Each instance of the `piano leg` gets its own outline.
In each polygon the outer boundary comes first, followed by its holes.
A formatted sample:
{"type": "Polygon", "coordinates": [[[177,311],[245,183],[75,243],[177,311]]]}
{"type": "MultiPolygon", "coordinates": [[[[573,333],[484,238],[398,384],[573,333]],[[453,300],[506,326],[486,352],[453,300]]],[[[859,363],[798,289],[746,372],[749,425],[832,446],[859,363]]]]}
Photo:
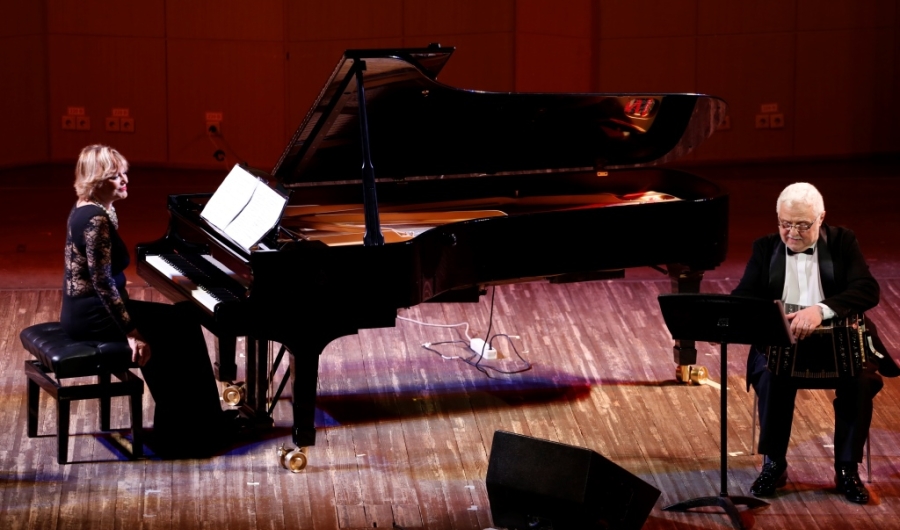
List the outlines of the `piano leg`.
{"type": "Polygon", "coordinates": [[[292,385],[293,427],[292,434],[294,443],[299,447],[304,447],[314,445],[316,436],[315,423],[316,396],[318,377],[319,356],[327,343],[318,348],[310,345],[298,350],[291,350],[290,363],[290,372],[292,385]]]}
{"type": "Polygon", "coordinates": [[[260,340],[247,336],[246,341],[246,350],[247,404],[252,410],[257,421],[266,421],[270,420],[268,412],[267,393],[269,387],[268,374],[268,352],[269,342],[265,340],[260,340]]]}
{"type": "MultiPolygon", "coordinates": [[[[678,264],[670,264],[666,266],[670,278],[671,288],[673,293],[700,293],[700,286],[703,276],[703,271],[693,271],[689,267],[678,264]]],[[[686,366],[695,365],[697,361],[697,352],[694,341],[682,340],[676,340],[673,351],[674,355],[674,362],[680,366],[686,366]]]]}
{"type": "Polygon", "coordinates": [[[213,367],[216,380],[227,384],[222,389],[221,396],[225,403],[231,406],[239,407],[244,405],[246,392],[245,384],[236,381],[238,375],[236,360],[237,336],[221,336],[215,335],[215,360],[213,367]]]}
{"type": "Polygon", "coordinates": [[[215,352],[216,360],[214,364],[214,370],[216,379],[221,382],[231,382],[237,379],[236,348],[237,337],[221,337],[215,336],[215,352]]]}

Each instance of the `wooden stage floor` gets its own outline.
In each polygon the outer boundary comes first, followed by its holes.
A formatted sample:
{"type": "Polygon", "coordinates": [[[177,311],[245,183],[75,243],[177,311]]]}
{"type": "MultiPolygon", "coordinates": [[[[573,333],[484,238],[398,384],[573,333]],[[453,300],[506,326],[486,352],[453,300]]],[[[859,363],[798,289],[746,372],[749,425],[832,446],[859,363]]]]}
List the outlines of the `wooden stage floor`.
{"type": "MultiPolygon", "coordinates": [[[[284,398],[275,409],[276,427],[267,435],[210,459],[120,461],[106,436],[97,433],[97,402],[78,402],[73,407],[69,466],[56,465],[55,410],[43,395],[39,438],[25,436],[25,354],[17,335],[27,325],[58,318],[61,268],[15,266],[30,262],[17,254],[41,253],[40,241],[25,252],[5,247],[15,236],[7,234],[0,244],[0,358],[0,528],[209,529],[379,528],[484,529],[493,527],[485,482],[494,431],[501,429],[592,449],[662,491],[644,529],[729,528],[728,518],[718,513],[669,513],[661,509],[672,502],[719,493],[719,389],[674,384],[670,337],[664,326],[655,297],[670,288],[663,276],[640,272],[623,280],[561,285],[534,283],[498,287],[494,303],[492,332],[516,335],[511,344],[497,339],[503,358],[490,364],[506,371],[520,367],[512,344],[533,367],[522,374],[486,376],[454,357],[467,355],[465,348],[451,344],[423,348],[422,344],[459,339],[457,331],[399,320],[394,328],[367,330],[331,343],[320,358],[318,444],[310,449],[310,466],[299,475],[287,472],[276,463],[275,448],[290,441],[290,402],[284,398]]],[[[900,528],[900,381],[888,378],[877,399],[871,435],[872,499],[867,507],[851,504],[833,490],[832,391],[801,391],[794,422],[788,484],[767,507],[741,513],[752,528],[867,529],[900,528]]],[[[887,170],[877,164],[859,180],[872,196],[868,208],[855,202],[867,192],[857,187],[841,192],[841,168],[806,167],[806,178],[821,187],[833,222],[855,227],[882,287],[882,303],[871,312],[889,348],[900,353],[900,259],[896,246],[900,215],[890,194],[900,189],[900,163],[887,170]]],[[[758,179],[735,167],[721,177],[733,194],[729,260],[703,282],[703,292],[726,293],[735,285],[753,237],[774,226],[774,198],[781,186],[797,179],[796,167],[777,166],[758,179]]],[[[745,392],[746,346],[730,346],[728,364],[728,492],[746,496],[759,468],[760,456],[751,454],[752,394],[745,392]]],[[[437,324],[468,323],[473,337],[488,331],[491,295],[476,304],[421,305],[401,312],[402,317],[437,324]]],[[[719,348],[700,343],[698,355],[714,381],[720,381],[719,348]]],[[[160,300],[160,294],[132,275],[132,297],[160,300]]],[[[24,176],[0,208],[36,192],[24,176]]],[[[126,401],[113,399],[113,426],[127,425],[126,401]]],[[[120,207],[122,220],[140,225],[145,214],[128,213],[131,198],[120,207]]],[[[150,427],[153,403],[145,393],[144,424],[150,427]]],[[[18,214],[26,234],[31,213],[18,214]]],[[[125,235],[130,243],[147,239],[139,233],[125,235]]],[[[153,209],[135,201],[133,208],[142,213],[153,209]]]]}

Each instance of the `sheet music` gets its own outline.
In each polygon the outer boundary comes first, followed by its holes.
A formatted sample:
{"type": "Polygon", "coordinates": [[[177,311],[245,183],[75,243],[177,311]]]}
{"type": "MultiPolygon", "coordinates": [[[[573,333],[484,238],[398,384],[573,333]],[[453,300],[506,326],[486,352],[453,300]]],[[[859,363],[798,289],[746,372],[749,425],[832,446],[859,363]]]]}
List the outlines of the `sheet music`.
{"type": "Polygon", "coordinates": [[[202,217],[221,230],[244,248],[248,249],[259,241],[280,219],[286,200],[283,196],[236,164],[201,212],[202,217]]]}
{"type": "Polygon", "coordinates": [[[205,206],[200,215],[215,226],[224,231],[229,224],[234,220],[250,201],[259,181],[254,176],[236,164],[205,206]]]}
{"type": "Polygon", "coordinates": [[[277,223],[280,218],[286,199],[263,182],[257,180],[259,184],[255,189],[249,202],[240,213],[228,226],[225,231],[233,239],[242,246],[248,249],[257,242],[277,223]]]}

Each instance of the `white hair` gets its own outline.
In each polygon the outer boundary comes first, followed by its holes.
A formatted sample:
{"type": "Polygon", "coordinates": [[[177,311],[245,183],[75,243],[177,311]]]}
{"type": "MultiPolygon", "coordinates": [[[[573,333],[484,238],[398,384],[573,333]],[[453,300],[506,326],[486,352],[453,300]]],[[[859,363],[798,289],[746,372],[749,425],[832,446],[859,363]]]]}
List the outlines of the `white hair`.
{"type": "Polygon", "coordinates": [[[776,207],[776,213],[781,210],[782,204],[789,207],[795,204],[800,204],[810,206],[818,218],[824,211],[824,202],[821,194],[813,185],[803,182],[798,182],[788,186],[782,191],[777,200],[776,207]]]}

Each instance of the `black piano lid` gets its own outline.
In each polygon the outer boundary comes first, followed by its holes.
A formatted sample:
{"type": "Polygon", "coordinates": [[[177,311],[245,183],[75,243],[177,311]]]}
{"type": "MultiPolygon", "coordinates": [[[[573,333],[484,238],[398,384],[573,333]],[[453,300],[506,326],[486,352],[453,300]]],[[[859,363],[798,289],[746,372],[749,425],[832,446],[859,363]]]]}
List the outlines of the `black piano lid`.
{"type": "Polygon", "coordinates": [[[455,49],[432,47],[414,49],[372,50],[347,50],[271,174],[286,187],[361,182],[361,149],[357,89],[352,67],[358,61],[365,61],[364,82],[372,162],[377,180],[435,178],[613,169],[657,165],[684,155],[712,134],[725,113],[725,101],[700,94],[616,94],[498,93],[452,88],[434,80],[455,49]]]}

